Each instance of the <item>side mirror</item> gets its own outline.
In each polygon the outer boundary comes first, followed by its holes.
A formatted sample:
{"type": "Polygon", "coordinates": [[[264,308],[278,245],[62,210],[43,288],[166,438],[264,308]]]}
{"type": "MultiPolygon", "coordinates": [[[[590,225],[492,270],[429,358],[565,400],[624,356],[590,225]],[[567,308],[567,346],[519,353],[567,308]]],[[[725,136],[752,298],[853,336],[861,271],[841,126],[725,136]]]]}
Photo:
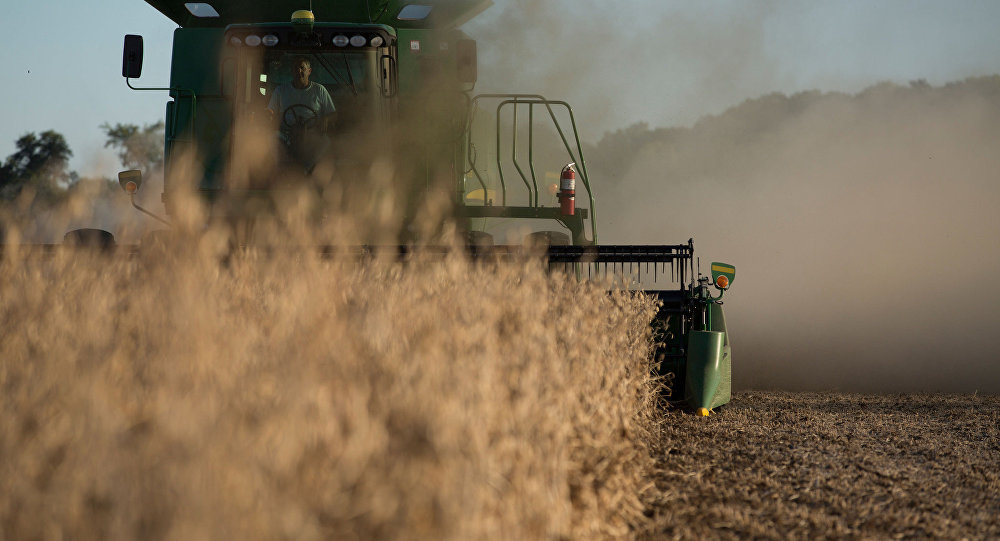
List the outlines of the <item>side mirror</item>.
{"type": "Polygon", "coordinates": [[[711,265],[712,278],[715,287],[723,291],[728,289],[735,278],[735,266],[724,263],[714,262],[711,265]]]}
{"type": "Polygon", "coordinates": [[[118,176],[119,182],[124,191],[130,195],[134,195],[138,190],[142,182],[141,170],[127,170],[119,173],[118,176]]]}
{"type": "Polygon", "coordinates": [[[477,58],[477,41],[469,39],[462,39],[457,41],[456,46],[456,60],[457,76],[460,83],[475,83],[478,77],[477,58]]]}
{"type": "Polygon", "coordinates": [[[141,35],[125,35],[124,42],[122,76],[126,78],[140,78],[143,59],[143,39],[141,35]]]}

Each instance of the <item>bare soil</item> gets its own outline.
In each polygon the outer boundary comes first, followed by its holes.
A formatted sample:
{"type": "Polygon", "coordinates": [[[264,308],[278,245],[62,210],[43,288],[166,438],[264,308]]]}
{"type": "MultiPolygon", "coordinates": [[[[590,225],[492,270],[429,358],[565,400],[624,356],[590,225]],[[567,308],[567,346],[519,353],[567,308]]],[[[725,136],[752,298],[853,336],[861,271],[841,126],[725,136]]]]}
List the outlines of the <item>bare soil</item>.
{"type": "Polygon", "coordinates": [[[1000,538],[1000,396],[924,394],[867,395],[832,393],[743,392],[735,395],[732,403],[711,418],[700,418],[678,411],[669,412],[654,452],[658,460],[657,495],[649,505],[654,527],[639,538],[903,538],[1000,538]]]}

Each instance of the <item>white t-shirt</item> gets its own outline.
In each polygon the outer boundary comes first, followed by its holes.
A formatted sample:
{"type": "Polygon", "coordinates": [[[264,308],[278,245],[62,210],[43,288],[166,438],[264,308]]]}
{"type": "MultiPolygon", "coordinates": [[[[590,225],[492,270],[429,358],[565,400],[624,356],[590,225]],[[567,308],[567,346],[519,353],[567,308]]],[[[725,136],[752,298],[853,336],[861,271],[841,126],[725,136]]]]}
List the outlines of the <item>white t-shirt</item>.
{"type": "Polygon", "coordinates": [[[336,111],[335,107],[329,93],[325,87],[314,82],[310,82],[308,86],[302,89],[295,88],[292,84],[281,84],[275,88],[267,108],[279,115],[293,105],[299,104],[307,106],[320,116],[326,115],[336,111]]]}

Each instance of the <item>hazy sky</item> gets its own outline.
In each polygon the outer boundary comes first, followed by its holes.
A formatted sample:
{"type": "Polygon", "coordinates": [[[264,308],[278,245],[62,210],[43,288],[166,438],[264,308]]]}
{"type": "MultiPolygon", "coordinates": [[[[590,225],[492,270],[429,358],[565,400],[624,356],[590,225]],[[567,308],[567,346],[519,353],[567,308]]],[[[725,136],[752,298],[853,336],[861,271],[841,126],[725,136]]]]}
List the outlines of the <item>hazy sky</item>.
{"type": "MultiPolygon", "coordinates": [[[[495,0],[496,5],[465,27],[480,42],[482,87],[504,87],[508,90],[560,92],[559,97],[587,105],[581,116],[585,139],[596,140],[602,132],[645,120],[654,125],[689,124],[703,114],[717,113],[742,100],[773,91],[788,92],[809,89],[855,91],[882,80],[904,83],[921,77],[935,84],[977,75],[1000,73],[1000,41],[995,28],[1000,18],[1000,1],[848,1],[840,2],[687,0],[634,0],[630,2],[599,2],[595,0],[495,0]],[[576,77],[561,77],[562,86],[544,80],[558,68],[574,70],[576,77]],[[518,65],[490,66],[517,57],[518,65]]],[[[122,38],[128,32],[145,36],[145,61],[141,87],[167,84],[172,23],[142,1],[109,0],[97,3],[54,0],[41,5],[28,2],[8,3],[4,9],[0,67],[5,77],[0,89],[0,159],[13,152],[15,139],[26,132],[53,129],[64,134],[75,154],[71,166],[83,174],[112,174],[118,167],[112,154],[102,149],[101,122],[151,123],[162,118],[167,93],[129,91],[120,75],[122,38]]],[[[314,10],[320,12],[322,0],[314,0],[314,10]]]]}

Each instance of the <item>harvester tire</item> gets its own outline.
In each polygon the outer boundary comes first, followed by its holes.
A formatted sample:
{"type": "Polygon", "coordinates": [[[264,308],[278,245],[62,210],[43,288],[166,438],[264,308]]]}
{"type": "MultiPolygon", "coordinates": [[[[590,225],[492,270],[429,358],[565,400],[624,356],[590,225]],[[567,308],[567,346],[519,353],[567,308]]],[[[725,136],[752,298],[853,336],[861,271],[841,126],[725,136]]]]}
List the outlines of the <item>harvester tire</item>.
{"type": "Polygon", "coordinates": [[[84,228],[69,231],[64,235],[63,244],[76,247],[109,250],[113,249],[116,245],[115,239],[112,233],[104,230],[91,228],[84,228]]]}
{"type": "Polygon", "coordinates": [[[557,231],[540,231],[531,233],[525,237],[524,244],[532,247],[545,248],[549,246],[562,246],[571,244],[569,234],[557,231]]]}
{"type": "MultiPolygon", "coordinates": [[[[570,245],[570,238],[568,234],[556,231],[541,231],[539,232],[534,232],[526,236],[524,240],[524,245],[528,247],[531,252],[541,254],[545,252],[549,246],[561,246],[570,245]]],[[[550,273],[564,273],[572,276],[575,266],[569,263],[550,263],[548,265],[548,269],[550,273]]]]}
{"type": "Polygon", "coordinates": [[[489,248],[493,247],[495,243],[493,235],[482,231],[466,231],[466,242],[468,246],[478,249],[489,248]]]}

